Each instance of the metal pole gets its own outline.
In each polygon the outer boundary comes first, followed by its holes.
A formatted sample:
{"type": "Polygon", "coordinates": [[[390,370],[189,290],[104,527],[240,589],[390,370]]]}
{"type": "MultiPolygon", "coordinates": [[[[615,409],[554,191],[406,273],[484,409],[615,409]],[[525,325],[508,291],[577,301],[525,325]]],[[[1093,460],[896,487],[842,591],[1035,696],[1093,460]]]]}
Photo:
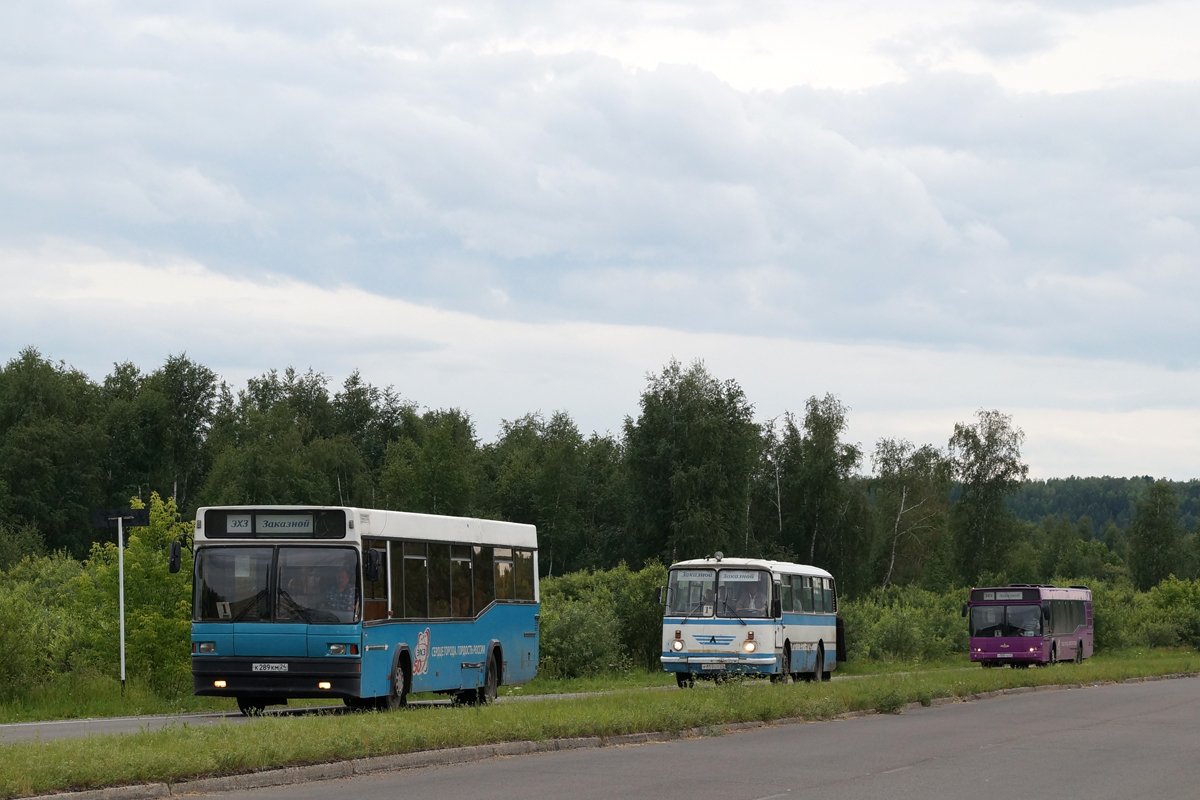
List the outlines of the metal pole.
{"type": "Polygon", "coordinates": [[[126,678],[125,639],[124,578],[123,565],[123,517],[117,517],[118,527],[119,580],[120,645],[120,673],[122,697],[124,697],[126,678]]]}

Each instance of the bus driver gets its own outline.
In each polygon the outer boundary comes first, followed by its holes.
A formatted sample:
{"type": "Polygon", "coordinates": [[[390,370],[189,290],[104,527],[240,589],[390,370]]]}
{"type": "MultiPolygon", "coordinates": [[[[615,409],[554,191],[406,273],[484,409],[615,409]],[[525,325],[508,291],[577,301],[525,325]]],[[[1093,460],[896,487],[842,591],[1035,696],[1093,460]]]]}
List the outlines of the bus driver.
{"type": "Polygon", "coordinates": [[[757,582],[748,584],[747,593],[742,599],[739,610],[749,616],[765,616],[765,596],[759,595],[757,582]]]}

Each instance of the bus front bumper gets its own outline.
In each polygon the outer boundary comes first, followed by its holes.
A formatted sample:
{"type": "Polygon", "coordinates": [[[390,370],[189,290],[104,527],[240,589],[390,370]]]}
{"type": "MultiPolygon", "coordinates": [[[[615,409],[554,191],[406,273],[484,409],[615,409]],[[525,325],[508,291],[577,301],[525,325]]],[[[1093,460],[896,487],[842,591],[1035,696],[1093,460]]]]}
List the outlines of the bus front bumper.
{"type": "Polygon", "coordinates": [[[285,698],[308,698],[325,697],[360,698],[361,676],[361,662],[360,658],[247,657],[192,656],[194,694],[203,696],[285,698]]]}
{"type": "Polygon", "coordinates": [[[669,656],[665,655],[660,657],[665,671],[671,672],[692,673],[699,675],[729,673],[773,673],[777,666],[778,660],[775,654],[768,654],[752,656],[721,656],[705,654],[699,655],[669,656]]]}

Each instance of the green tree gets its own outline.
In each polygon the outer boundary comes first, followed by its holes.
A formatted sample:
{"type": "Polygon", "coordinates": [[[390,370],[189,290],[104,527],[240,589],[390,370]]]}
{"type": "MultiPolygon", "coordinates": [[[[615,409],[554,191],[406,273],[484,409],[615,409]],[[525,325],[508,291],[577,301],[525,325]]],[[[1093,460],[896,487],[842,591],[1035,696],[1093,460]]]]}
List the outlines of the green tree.
{"type": "Polygon", "coordinates": [[[902,584],[914,582],[919,578],[928,555],[937,549],[939,538],[945,536],[951,485],[950,462],[939,449],[928,443],[919,447],[906,440],[883,438],[878,441],[872,458],[876,474],[873,484],[880,527],[876,560],[882,572],[881,587],[885,588],[894,581],[902,584]]]}
{"type": "Polygon", "coordinates": [[[417,430],[419,441],[404,436],[388,444],[380,479],[381,498],[386,507],[407,511],[456,515],[468,514],[473,508],[478,472],[478,445],[473,425],[465,412],[453,410],[426,413],[417,430]]]}
{"type": "Polygon", "coordinates": [[[759,429],[752,419],[753,408],[736,382],[716,380],[698,360],[686,369],[673,359],[659,374],[648,376],[648,385],[640,400],[641,412],[636,420],[627,417],[624,424],[626,456],[632,489],[632,525],[637,537],[633,547],[640,562],[659,557],[672,560],[695,557],[721,549],[743,551],[748,534],[748,507],[750,479],[758,455],[759,429]]]}
{"type": "Polygon", "coordinates": [[[98,387],[79,371],[44,359],[35,348],[27,347],[0,371],[0,482],[7,487],[9,513],[16,519],[36,524],[50,549],[64,548],[81,555],[92,539],[90,512],[103,501],[103,467],[107,441],[99,422],[103,402],[98,387]]]}
{"type": "Polygon", "coordinates": [[[1180,571],[1182,551],[1181,531],[1177,522],[1179,499],[1174,489],[1168,481],[1155,481],[1149,488],[1144,497],[1137,502],[1135,514],[1129,530],[1129,568],[1136,586],[1141,590],[1148,590],[1174,572],[1180,571]]]}
{"type": "Polygon", "coordinates": [[[1024,433],[1012,424],[1012,418],[998,410],[981,410],[976,413],[975,424],[956,423],[949,445],[953,476],[959,482],[961,493],[952,510],[951,518],[959,574],[964,583],[973,583],[986,571],[998,571],[1006,563],[1015,532],[1015,517],[1005,504],[1006,499],[1016,490],[1027,475],[1028,466],[1020,459],[1024,433]]]}

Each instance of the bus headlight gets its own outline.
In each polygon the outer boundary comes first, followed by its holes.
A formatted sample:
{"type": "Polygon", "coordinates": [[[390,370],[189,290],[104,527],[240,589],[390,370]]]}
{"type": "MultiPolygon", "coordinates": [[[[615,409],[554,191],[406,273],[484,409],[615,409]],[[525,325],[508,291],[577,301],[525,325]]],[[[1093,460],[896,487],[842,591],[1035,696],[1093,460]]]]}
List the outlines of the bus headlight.
{"type": "Polygon", "coordinates": [[[342,644],[329,644],[329,655],[346,655],[346,646],[343,642],[342,644]]]}
{"type": "Polygon", "coordinates": [[[683,647],[683,641],[677,639],[672,642],[672,649],[677,652],[682,651],[683,647]]]}
{"type": "Polygon", "coordinates": [[[198,653],[205,654],[210,654],[215,652],[215,642],[208,641],[210,642],[199,642],[197,648],[198,653]]]}
{"type": "Polygon", "coordinates": [[[756,651],[757,647],[755,642],[749,640],[744,643],[743,648],[747,653],[752,653],[756,651]]]}

